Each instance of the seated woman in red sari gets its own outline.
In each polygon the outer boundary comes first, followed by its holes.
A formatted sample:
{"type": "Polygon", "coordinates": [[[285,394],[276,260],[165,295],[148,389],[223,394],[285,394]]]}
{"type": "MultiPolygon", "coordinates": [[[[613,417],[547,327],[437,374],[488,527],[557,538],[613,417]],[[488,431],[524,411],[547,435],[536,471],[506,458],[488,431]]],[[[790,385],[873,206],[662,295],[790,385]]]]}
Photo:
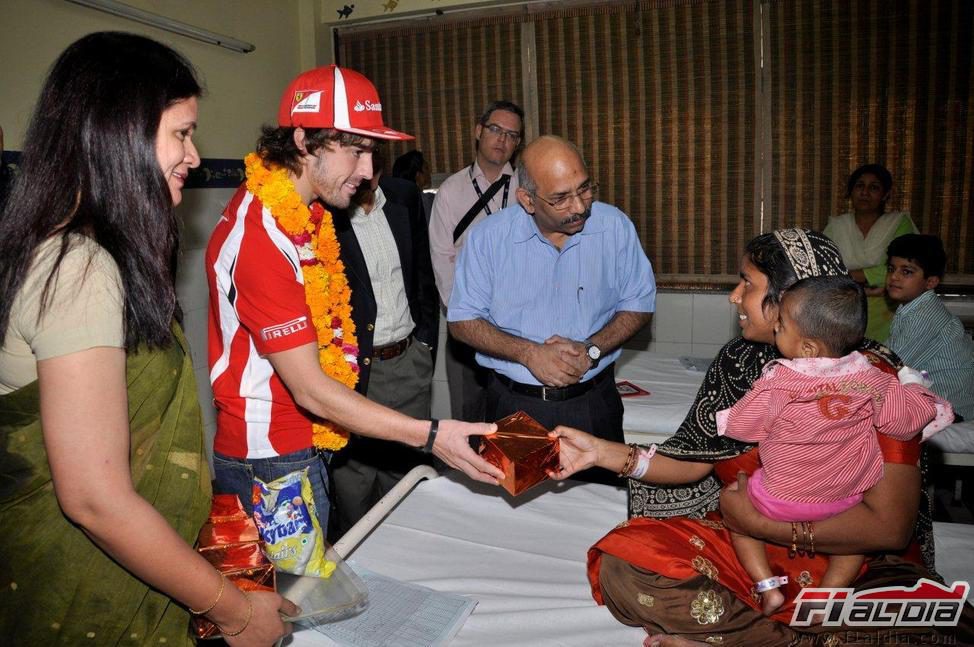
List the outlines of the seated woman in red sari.
{"type": "MultiPolygon", "coordinates": [[[[952,423],[954,416],[950,404],[924,387],[921,373],[905,366],[896,376],[879,369],[858,351],[866,326],[866,304],[863,289],[849,277],[826,276],[803,279],[788,289],[782,298],[775,330],[775,346],[784,358],[767,363],[751,390],[730,409],[717,412],[717,434],[757,445],[762,465],[748,479],[748,495],[755,506],[765,517],[790,522],[797,542],[800,527],[804,543],[814,538],[814,523],[834,516],[862,502],[863,494],[883,477],[883,460],[877,433],[902,441],[911,440],[921,428],[923,441],[952,423]]],[[[746,535],[730,533],[735,552],[752,578],[766,616],[775,612],[786,600],[779,589],[789,578],[773,574],[767,561],[765,542],[746,535]]],[[[863,554],[832,555],[820,587],[847,588],[861,572],[863,554]]]]}
{"type": "MultiPolygon", "coordinates": [[[[561,471],[552,478],[566,478],[580,469],[598,466],[629,478],[629,518],[589,550],[589,576],[595,600],[604,605],[624,624],[645,627],[650,636],[646,644],[792,645],[839,644],[853,635],[818,626],[797,629],[789,626],[795,598],[803,587],[820,586],[831,554],[866,553],[870,559],[852,586],[857,589],[894,585],[913,586],[921,576],[940,579],[933,571],[932,527],[922,477],[926,469],[917,437],[906,442],[879,436],[884,464],[883,478],[865,493],[861,503],[829,519],[799,526],[762,517],[747,497],[747,476],[760,465],[756,447],[717,434],[715,412],[732,407],[760,376],[765,363],[782,357],[774,345],[774,326],[782,292],[801,279],[813,276],[839,276],[847,273],[837,247],[821,233],[792,228],[758,236],[747,244],[741,263],[741,280],[729,297],[738,309],[742,335],[723,347],[709,370],[690,412],[676,434],[659,447],[641,448],[601,440],[562,426],[553,432],[561,437],[561,471]],[[787,601],[770,617],[764,617],[753,583],[733,552],[730,530],[766,541],[771,569],[790,576],[782,590],[787,601]]],[[[866,339],[859,350],[879,367],[895,371],[900,362],[885,348],[866,339]]],[[[931,628],[857,628],[853,633],[932,633],[931,628]]],[[[943,634],[966,636],[972,626],[969,607],[959,628],[937,628],[943,634]]]]}

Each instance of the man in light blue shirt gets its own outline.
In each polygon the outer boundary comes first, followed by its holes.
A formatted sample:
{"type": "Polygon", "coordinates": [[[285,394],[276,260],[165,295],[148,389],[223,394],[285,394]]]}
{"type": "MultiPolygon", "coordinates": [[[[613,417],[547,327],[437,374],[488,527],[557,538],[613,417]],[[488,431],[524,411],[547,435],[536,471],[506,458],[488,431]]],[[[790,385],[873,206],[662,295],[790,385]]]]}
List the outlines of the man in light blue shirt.
{"type": "Polygon", "coordinates": [[[655,278],[630,219],[613,206],[593,200],[598,189],[577,149],[569,141],[546,135],[529,144],[518,163],[517,204],[474,226],[459,256],[448,311],[449,332],[478,351],[477,362],[493,371],[488,389],[487,420],[495,420],[522,409],[548,428],[563,424],[576,427],[603,438],[623,443],[621,400],[615,387],[613,364],[623,343],[649,322],[655,307],[655,278]]]}

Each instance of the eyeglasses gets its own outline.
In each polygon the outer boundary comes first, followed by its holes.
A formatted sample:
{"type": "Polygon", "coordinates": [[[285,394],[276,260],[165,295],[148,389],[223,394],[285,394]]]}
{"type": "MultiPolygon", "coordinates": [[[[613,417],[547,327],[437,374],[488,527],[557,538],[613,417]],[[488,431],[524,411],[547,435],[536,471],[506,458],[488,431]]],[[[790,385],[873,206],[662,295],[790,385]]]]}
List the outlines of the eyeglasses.
{"type": "Polygon", "coordinates": [[[515,143],[519,142],[521,138],[520,132],[505,129],[498,125],[494,124],[488,124],[483,127],[495,137],[499,139],[507,139],[515,143]]]}
{"type": "Polygon", "coordinates": [[[529,193],[557,211],[565,211],[569,209],[577,196],[583,203],[593,200],[598,191],[599,185],[597,182],[586,184],[579,188],[577,192],[572,192],[556,196],[551,200],[546,199],[534,192],[529,193]]]}

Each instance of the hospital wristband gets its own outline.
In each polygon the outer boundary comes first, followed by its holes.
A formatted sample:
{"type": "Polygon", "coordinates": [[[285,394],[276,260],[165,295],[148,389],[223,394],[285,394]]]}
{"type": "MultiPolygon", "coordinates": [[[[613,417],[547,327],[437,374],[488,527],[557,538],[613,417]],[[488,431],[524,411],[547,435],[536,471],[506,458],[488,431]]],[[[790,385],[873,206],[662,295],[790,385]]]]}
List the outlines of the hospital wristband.
{"type": "Polygon", "coordinates": [[[635,464],[628,477],[639,480],[648,472],[651,460],[655,454],[657,449],[657,444],[652,444],[648,449],[639,448],[635,464]]]}

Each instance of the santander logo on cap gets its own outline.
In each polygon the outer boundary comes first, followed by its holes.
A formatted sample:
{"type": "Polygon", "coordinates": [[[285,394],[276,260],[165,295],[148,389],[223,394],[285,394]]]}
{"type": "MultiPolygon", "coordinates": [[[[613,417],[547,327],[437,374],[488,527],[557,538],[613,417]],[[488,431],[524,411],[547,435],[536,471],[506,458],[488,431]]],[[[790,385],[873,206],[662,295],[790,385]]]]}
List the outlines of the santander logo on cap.
{"type": "Polygon", "coordinates": [[[367,100],[363,103],[362,101],[356,101],[353,109],[357,112],[368,111],[376,111],[381,112],[382,108],[381,103],[373,103],[367,100]]]}
{"type": "Polygon", "coordinates": [[[373,138],[395,140],[411,140],[413,136],[386,127],[382,120],[382,106],[375,86],[363,75],[353,70],[330,65],[305,72],[292,81],[282,97],[278,117],[278,125],[285,127],[329,128],[373,138]]]}

